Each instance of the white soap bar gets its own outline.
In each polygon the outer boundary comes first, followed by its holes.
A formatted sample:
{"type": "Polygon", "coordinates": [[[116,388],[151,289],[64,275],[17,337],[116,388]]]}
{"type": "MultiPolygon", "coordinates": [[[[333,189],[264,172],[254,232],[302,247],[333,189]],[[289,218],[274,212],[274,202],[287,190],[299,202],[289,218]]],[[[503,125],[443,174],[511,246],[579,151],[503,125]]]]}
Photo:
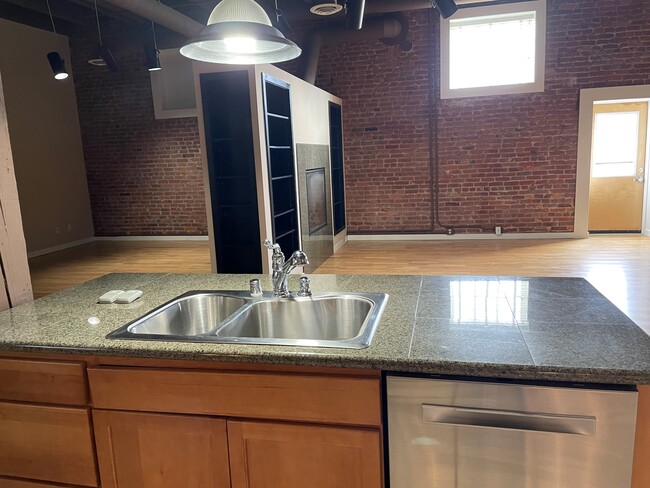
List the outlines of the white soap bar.
{"type": "Polygon", "coordinates": [[[116,298],[116,303],[123,304],[127,304],[132,302],[142,296],[143,292],[139,290],[127,290],[120,294],[116,298]]]}
{"type": "Polygon", "coordinates": [[[112,290],[100,296],[98,302],[102,304],[114,303],[117,297],[125,291],[122,290],[112,290]]]}

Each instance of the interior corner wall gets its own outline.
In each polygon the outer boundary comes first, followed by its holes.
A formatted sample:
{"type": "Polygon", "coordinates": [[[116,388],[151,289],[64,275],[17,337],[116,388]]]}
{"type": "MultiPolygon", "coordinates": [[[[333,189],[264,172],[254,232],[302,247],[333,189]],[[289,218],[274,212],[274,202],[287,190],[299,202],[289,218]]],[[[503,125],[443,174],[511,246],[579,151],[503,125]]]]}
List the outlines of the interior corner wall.
{"type": "Polygon", "coordinates": [[[199,133],[197,117],[155,119],[150,77],[143,48],[145,41],[150,41],[151,29],[125,23],[119,25],[110,19],[102,18],[102,39],[109,46],[119,66],[119,72],[112,72],[106,67],[91,66],[87,61],[96,56],[97,32],[94,23],[72,34],[70,39],[84,152],[95,232],[96,236],[184,236],[207,235],[207,218],[199,133]]]}
{"type": "Polygon", "coordinates": [[[67,37],[24,25],[0,19],[0,69],[3,79],[9,130],[27,250],[33,252],[93,237],[93,226],[84,163],[73,76],[63,81],[55,81],[46,56],[49,51],[58,51],[65,60],[70,70],[70,55],[67,37]]]}

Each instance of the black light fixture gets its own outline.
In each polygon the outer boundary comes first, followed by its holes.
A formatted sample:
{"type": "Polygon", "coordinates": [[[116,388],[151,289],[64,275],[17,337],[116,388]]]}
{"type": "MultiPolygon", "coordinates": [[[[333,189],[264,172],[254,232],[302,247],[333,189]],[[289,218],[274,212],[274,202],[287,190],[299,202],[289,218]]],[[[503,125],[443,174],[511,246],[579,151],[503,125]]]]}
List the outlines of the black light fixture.
{"type": "Polygon", "coordinates": [[[433,0],[433,4],[435,5],[443,19],[446,19],[453,15],[458,9],[458,8],[454,0],[433,0]]]}
{"type": "Polygon", "coordinates": [[[88,63],[95,66],[108,66],[111,72],[119,72],[119,67],[111,51],[107,46],[103,45],[97,4],[97,0],[94,0],[95,13],[99,40],[99,45],[96,50],[94,58],[88,60],[88,63]]]}
{"type": "Polygon", "coordinates": [[[301,49],[293,42],[285,38],[283,34],[272,25],[269,17],[261,6],[253,0],[221,0],[212,11],[206,27],[180,49],[182,55],[191,59],[213,63],[238,64],[248,65],[253,64],[283,62],[300,56],[301,49]]]}
{"type": "Polygon", "coordinates": [[[63,60],[58,52],[54,51],[47,54],[47,57],[56,80],[63,80],[68,78],[68,74],[65,68],[65,61],[63,60]]]}
{"type": "Polygon", "coordinates": [[[153,40],[153,44],[149,43],[145,44],[145,53],[147,61],[148,69],[150,71],[158,71],[162,69],[160,61],[160,52],[157,46],[156,36],[155,31],[155,25],[152,20],[151,27],[153,40]]]}
{"type": "MultiPolygon", "coordinates": [[[[54,51],[47,54],[47,57],[55,78],[57,80],[63,80],[68,78],[68,74],[65,68],[65,62],[57,51],[54,51]]],[[[46,0],[46,3],[52,25],[53,31],[55,35],[57,34],[49,2],[49,0],[46,0]]]]}

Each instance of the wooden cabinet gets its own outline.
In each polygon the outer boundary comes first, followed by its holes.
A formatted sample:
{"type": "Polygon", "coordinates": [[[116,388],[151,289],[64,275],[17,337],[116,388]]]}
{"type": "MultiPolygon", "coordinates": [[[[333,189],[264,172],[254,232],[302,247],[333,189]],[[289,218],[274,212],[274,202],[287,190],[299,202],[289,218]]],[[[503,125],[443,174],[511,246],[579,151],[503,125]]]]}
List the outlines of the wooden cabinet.
{"type": "Polygon", "coordinates": [[[0,475],[87,486],[98,486],[96,473],[94,453],[88,410],[78,408],[67,408],[0,402],[0,475]]]}
{"type": "Polygon", "coordinates": [[[94,406],[94,425],[101,479],[103,488],[175,488],[179,486],[251,488],[335,488],[382,488],[382,456],[380,392],[379,376],[353,376],[268,372],[176,370],[147,368],[96,367],[87,369],[94,406]]]}
{"type": "Polygon", "coordinates": [[[65,485],[98,486],[98,481],[87,394],[84,362],[38,360],[27,358],[0,358],[0,488],[36,488],[65,485]]]}
{"type": "Polygon", "coordinates": [[[299,487],[320,488],[380,488],[382,483],[380,431],[331,427],[252,422],[230,422],[228,424],[232,488],[295,488],[299,487]]]}
{"type": "Polygon", "coordinates": [[[103,488],[176,488],[181,487],[204,488],[226,488],[230,486],[226,424],[225,420],[201,417],[104,411],[94,411],[94,421],[98,460],[103,488]]]}

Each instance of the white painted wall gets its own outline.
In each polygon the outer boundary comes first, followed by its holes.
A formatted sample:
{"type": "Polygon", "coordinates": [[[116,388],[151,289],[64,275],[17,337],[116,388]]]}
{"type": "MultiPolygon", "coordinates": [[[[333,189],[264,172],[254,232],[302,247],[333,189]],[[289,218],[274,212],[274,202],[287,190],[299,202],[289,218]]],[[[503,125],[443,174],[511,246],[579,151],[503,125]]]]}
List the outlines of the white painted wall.
{"type": "Polygon", "coordinates": [[[55,80],[46,56],[49,51],[58,51],[65,60],[68,71],[71,75],[70,56],[67,37],[9,21],[0,19],[0,70],[3,80],[10,137],[27,249],[30,253],[92,238],[94,233],[84,162],[73,75],[62,81],[55,80]]]}

